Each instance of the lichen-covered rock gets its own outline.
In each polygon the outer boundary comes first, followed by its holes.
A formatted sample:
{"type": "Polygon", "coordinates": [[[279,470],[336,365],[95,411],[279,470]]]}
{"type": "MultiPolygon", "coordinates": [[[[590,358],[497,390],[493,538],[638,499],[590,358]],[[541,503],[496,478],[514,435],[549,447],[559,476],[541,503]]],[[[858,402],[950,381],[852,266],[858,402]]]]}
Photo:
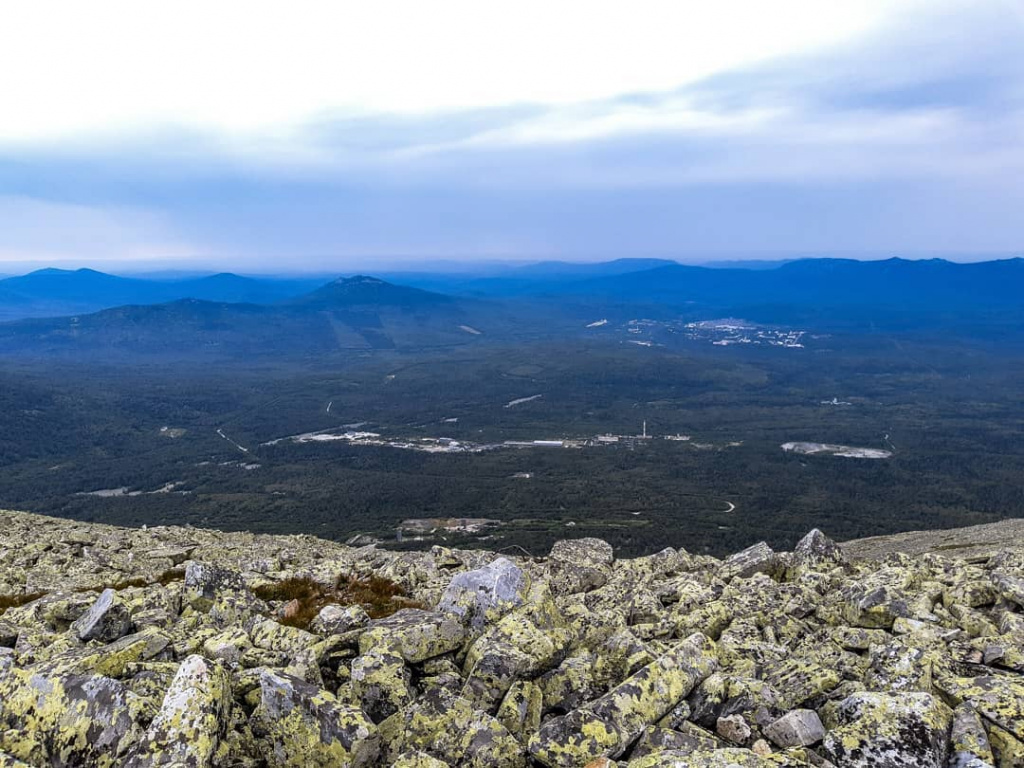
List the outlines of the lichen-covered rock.
{"type": "Polygon", "coordinates": [[[652,754],[630,761],[627,768],[781,768],[798,765],[783,758],[776,760],[768,760],[747,749],[735,748],[725,748],[712,751],[697,751],[689,753],[670,750],[652,754]]]}
{"type": "Polygon", "coordinates": [[[184,583],[186,595],[192,600],[215,600],[222,591],[241,591],[245,589],[246,585],[240,574],[224,567],[202,562],[191,561],[185,566],[184,583]]]}
{"type": "Polygon", "coordinates": [[[173,766],[177,768],[201,768],[212,765],[212,759],[228,725],[232,703],[230,680],[221,668],[199,656],[192,656],[182,662],[163,700],[162,706],[143,737],[138,742],[126,764],[127,768],[150,768],[154,766],[173,766]]]}
{"type": "Polygon", "coordinates": [[[632,750],[633,759],[670,750],[678,755],[689,754],[699,751],[713,750],[721,747],[722,743],[715,735],[689,722],[684,721],[677,730],[660,727],[650,727],[646,729],[632,750]]]}
{"type": "Polygon", "coordinates": [[[402,658],[384,646],[372,650],[358,657],[351,664],[351,683],[353,692],[360,702],[361,707],[374,722],[379,722],[409,705],[414,699],[410,685],[411,675],[402,658]]]}
{"type": "Polygon", "coordinates": [[[543,692],[534,681],[517,681],[511,685],[499,707],[496,718],[512,735],[518,738],[528,737],[540,727],[543,704],[543,692]]]}
{"type": "Polygon", "coordinates": [[[1019,676],[1001,676],[989,675],[972,678],[966,678],[943,675],[936,682],[936,687],[947,699],[957,704],[968,703],[986,720],[1004,729],[1018,739],[1024,741],[1024,679],[1019,676]]]}
{"type": "Polygon", "coordinates": [[[417,663],[459,649],[465,636],[465,631],[461,623],[445,613],[409,608],[400,610],[389,617],[373,621],[360,637],[359,642],[361,652],[365,653],[374,648],[388,648],[399,654],[406,662],[417,663]]]}
{"type": "Polygon", "coordinates": [[[231,627],[205,640],[202,646],[202,653],[206,658],[218,660],[234,665],[240,663],[242,657],[245,652],[253,647],[249,634],[239,627],[231,627]]]}
{"type": "Polygon", "coordinates": [[[259,680],[259,703],[251,718],[251,726],[267,765],[294,768],[305,766],[353,766],[358,767],[375,765],[379,752],[379,738],[375,726],[360,709],[342,704],[330,693],[299,680],[263,670],[259,680]]]}
{"type": "Polygon", "coordinates": [[[442,692],[432,692],[416,703],[381,724],[382,736],[387,740],[390,753],[399,754],[408,750],[420,750],[448,763],[469,768],[523,768],[525,761],[524,749],[512,734],[494,717],[474,709],[470,703],[461,697],[447,695],[442,692]]]}
{"type": "Polygon", "coordinates": [[[420,751],[411,751],[399,755],[391,765],[391,768],[449,768],[449,764],[420,751]]]}
{"type": "Polygon", "coordinates": [[[0,749],[14,758],[33,765],[76,765],[113,766],[121,764],[125,754],[139,737],[140,729],[136,719],[142,707],[136,696],[118,681],[94,675],[45,676],[25,670],[11,669],[0,681],[0,749]]]}
{"type": "Polygon", "coordinates": [[[725,581],[729,581],[735,578],[748,578],[757,573],[763,573],[771,575],[777,574],[782,566],[780,558],[766,542],[761,542],[732,555],[724,561],[718,571],[718,577],[725,581]]]}
{"type": "Polygon", "coordinates": [[[604,586],[609,580],[609,567],[614,560],[613,550],[611,546],[602,540],[594,538],[560,540],[554,544],[549,555],[549,560],[551,564],[552,582],[561,593],[571,594],[588,591],[604,586]]]}
{"type": "Polygon", "coordinates": [[[545,723],[530,743],[530,753],[535,759],[551,768],[576,765],[601,756],[618,757],[645,729],[663,716],[713,670],[717,664],[712,641],[698,633],[680,643],[604,696],[564,716],[545,723]]]}
{"type": "Polygon", "coordinates": [[[949,768],[985,768],[995,763],[988,736],[980,717],[970,704],[961,704],[954,711],[950,737],[950,753],[949,768]]]}
{"type": "Polygon", "coordinates": [[[730,715],[718,718],[716,725],[716,733],[725,740],[730,743],[740,745],[744,744],[750,740],[752,732],[750,727],[741,715],[730,715]]]}
{"type": "Polygon", "coordinates": [[[285,765],[525,768],[526,764],[599,768],[682,766],[953,768],[1024,766],[1024,608],[1018,599],[1024,578],[1024,547],[956,559],[955,532],[940,536],[941,554],[891,554],[870,563],[849,557],[860,544],[838,546],[814,530],[786,554],[759,545],[724,561],[671,549],[634,559],[614,559],[610,546],[593,538],[561,542],[546,559],[435,547],[429,552],[392,552],[378,546],[354,548],[305,536],[271,536],[169,527],[133,530],[0,511],[0,526],[17,546],[0,546],[0,595],[17,604],[0,615],[0,765],[169,765],[238,768],[285,765]],[[320,605],[340,576],[395,581],[411,600],[435,610],[409,609],[371,622],[363,605],[320,605]],[[289,617],[254,594],[269,583],[295,588],[289,617]],[[321,609],[308,631],[290,626],[321,609]]]}
{"type": "Polygon", "coordinates": [[[949,731],[953,714],[946,705],[928,693],[905,693],[897,695],[868,692],[852,694],[840,703],[821,747],[822,755],[837,764],[851,768],[873,768],[877,766],[891,766],[895,768],[944,768],[949,752],[949,731]]]}
{"type": "Polygon", "coordinates": [[[847,563],[847,559],[838,545],[816,527],[803,537],[794,548],[790,561],[792,566],[797,567],[831,565],[841,565],[847,563]]]}

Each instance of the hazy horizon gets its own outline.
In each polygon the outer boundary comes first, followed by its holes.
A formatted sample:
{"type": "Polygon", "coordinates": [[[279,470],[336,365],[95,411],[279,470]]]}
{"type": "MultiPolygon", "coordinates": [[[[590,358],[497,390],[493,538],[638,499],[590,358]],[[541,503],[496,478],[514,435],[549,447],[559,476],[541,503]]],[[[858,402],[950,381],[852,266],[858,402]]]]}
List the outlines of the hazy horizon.
{"type": "Polygon", "coordinates": [[[90,270],[116,275],[162,279],[175,279],[229,273],[250,277],[299,278],[324,277],[362,273],[370,274],[399,275],[403,273],[480,274],[505,271],[551,263],[594,265],[624,260],[664,260],[688,266],[735,267],[780,265],[792,261],[807,259],[847,259],[859,261],[881,261],[896,258],[910,261],[941,260],[964,264],[1023,258],[1019,252],[980,254],[946,253],[906,254],[900,253],[858,254],[854,253],[802,254],[721,254],[719,258],[656,255],[561,258],[534,257],[474,259],[470,257],[458,260],[396,257],[392,260],[350,258],[341,263],[325,258],[320,265],[303,268],[274,268],[270,265],[233,268],[229,265],[196,263],[135,261],[131,262],[94,260],[87,263],[66,262],[4,263],[0,266],[0,279],[24,275],[48,269],[67,271],[90,270]]]}

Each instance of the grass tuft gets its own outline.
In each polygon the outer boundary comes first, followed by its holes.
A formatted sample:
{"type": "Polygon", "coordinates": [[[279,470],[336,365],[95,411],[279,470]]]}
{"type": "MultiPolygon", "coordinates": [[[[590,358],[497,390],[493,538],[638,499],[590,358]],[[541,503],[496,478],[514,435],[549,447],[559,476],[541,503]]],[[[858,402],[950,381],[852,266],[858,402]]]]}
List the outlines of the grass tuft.
{"type": "Polygon", "coordinates": [[[295,577],[257,587],[252,592],[263,600],[292,604],[285,616],[275,615],[275,620],[284,625],[307,629],[323,607],[330,604],[347,605],[361,605],[371,618],[384,618],[403,608],[415,607],[422,608],[423,604],[408,598],[404,589],[398,584],[379,576],[364,578],[342,575],[337,580],[333,588],[322,584],[309,577],[295,577]]]}
{"type": "Polygon", "coordinates": [[[406,591],[399,585],[385,578],[376,575],[364,578],[342,575],[337,581],[336,590],[344,604],[360,604],[371,618],[382,618],[390,615],[403,608],[425,608],[423,604],[408,598],[406,591]]]}

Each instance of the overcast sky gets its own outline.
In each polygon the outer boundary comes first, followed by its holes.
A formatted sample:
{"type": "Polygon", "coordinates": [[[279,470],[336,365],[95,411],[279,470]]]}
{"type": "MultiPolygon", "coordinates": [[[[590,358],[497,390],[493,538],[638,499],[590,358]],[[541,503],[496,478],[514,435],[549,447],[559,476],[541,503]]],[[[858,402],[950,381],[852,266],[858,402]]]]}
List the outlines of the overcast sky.
{"type": "Polygon", "coordinates": [[[265,271],[359,269],[446,259],[573,259],[658,255],[691,261],[818,254],[987,256],[1024,253],[1024,0],[745,0],[438,2],[178,2],[34,0],[5,6],[0,22],[0,273],[41,265],[265,271]]]}

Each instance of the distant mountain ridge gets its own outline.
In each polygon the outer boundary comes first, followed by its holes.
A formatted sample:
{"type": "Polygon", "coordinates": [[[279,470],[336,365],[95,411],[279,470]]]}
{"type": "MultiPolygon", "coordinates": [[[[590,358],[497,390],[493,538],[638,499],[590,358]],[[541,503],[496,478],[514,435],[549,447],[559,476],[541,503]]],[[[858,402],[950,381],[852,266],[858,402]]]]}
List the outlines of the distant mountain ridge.
{"type": "Polygon", "coordinates": [[[227,273],[176,280],[159,280],[118,276],[85,268],[76,270],[44,269],[23,275],[0,280],[0,321],[34,317],[49,317],[93,312],[122,305],[148,305],[183,299],[195,299],[219,302],[242,303],[273,303],[310,290],[323,281],[301,278],[289,279],[253,278],[227,273]]]}
{"type": "MultiPolygon", "coordinates": [[[[0,354],[55,356],[99,355],[116,357],[149,356],[180,358],[222,354],[231,357],[324,355],[344,350],[425,348],[469,343],[483,335],[491,320],[478,316],[454,298],[363,276],[339,279],[284,302],[267,303],[216,301],[192,298],[153,304],[130,304],[85,314],[53,318],[31,318],[0,324],[0,354]]],[[[233,276],[213,276],[211,286],[221,293],[239,287],[233,276]]]]}
{"type": "Polygon", "coordinates": [[[972,263],[958,263],[937,259],[915,261],[896,258],[878,261],[821,258],[792,261],[772,270],[720,269],[682,265],[671,265],[609,278],[598,278],[564,287],[567,294],[585,294],[675,305],[688,302],[775,303],[794,303],[811,305],[884,303],[918,307],[930,305],[934,308],[1001,305],[1020,306],[1024,301],[1024,258],[972,263]]]}
{"type": "MultiPolygon", "coordinates": [[[[762,323],[832,330],[968,331],[980,338],[1024,338],[1024,258],[964,264],[940,260],[912,261],[897,259],[867,262],[844,259],[808,259],[783,264],[774,269],[711,268],[670,263],[636,271],[615,272],[640,265],[635,262],[617,263],[602,269],[583,268],[558,277],[504,284],[491,295],[452,295],[360,274],[310,286],[299,281],[256,280],[227,273],[169,283],[123,278],[89,270],[46,270],[0,282],[0,299],[10,314],[27,293],[35,290],[34,309],[88,305],[89,291],[104,300],[130,299],[113,308],[64,312],[57,318],[26,318],[0,325],[0,354],[59,355],[321,355],[360,349],[417,349],[526,338],[556,338],[579,331],[595,318],[663,317],[698,319],[736,317],[762,323]],[[173,299],[157,301],[164,292],[173,299]]],[[[539,265],[540,274],[563,269],[561,265],[539,265]]]]}

